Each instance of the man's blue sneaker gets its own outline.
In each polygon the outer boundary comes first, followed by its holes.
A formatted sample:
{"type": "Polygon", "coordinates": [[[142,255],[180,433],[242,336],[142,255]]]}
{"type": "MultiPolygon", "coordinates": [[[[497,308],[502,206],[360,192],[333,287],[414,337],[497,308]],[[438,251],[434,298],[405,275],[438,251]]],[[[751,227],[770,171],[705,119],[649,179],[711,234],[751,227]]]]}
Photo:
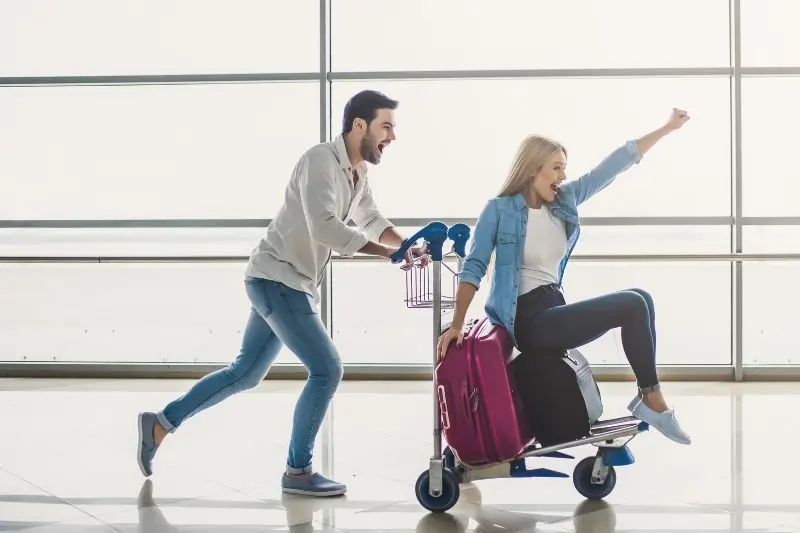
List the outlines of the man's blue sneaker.
{"type": "Polygon", "coordinates": [[[336,496],[345,494],[346,490],[346,486],[326,478],[318,473],[315,473],[309,476],[292,476],[284,474],[282,480],[282,489],[284,493],[320,497],[336,496]]]}
{"type": "Polygon", "coordinates": [[[137,458],[138,464],[143,475],[146,477],[152,476],[152,462],[159,446],[154,443],[153,434],[153,430],[157,420],[156,414],[147,412],[138,414],[138,445],[137,458]]]}

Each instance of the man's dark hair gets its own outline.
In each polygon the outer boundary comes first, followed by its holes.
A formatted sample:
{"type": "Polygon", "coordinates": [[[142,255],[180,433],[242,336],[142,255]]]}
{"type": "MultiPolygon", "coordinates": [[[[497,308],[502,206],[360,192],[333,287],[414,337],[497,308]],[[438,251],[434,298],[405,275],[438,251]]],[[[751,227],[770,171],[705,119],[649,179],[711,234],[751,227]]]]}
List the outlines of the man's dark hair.
{"type": "Polygon", "coordinates": [[[344,110],[342,128],[342,133],[349,133],[352,129],[354,120],[358,118],[365,120],[368,126],[374,120],[379,109],[395,109],[400,105],[398,101],[391,99],[382,93],[374,90],[364,90],[353,96],[348,102],[344,110]]]}

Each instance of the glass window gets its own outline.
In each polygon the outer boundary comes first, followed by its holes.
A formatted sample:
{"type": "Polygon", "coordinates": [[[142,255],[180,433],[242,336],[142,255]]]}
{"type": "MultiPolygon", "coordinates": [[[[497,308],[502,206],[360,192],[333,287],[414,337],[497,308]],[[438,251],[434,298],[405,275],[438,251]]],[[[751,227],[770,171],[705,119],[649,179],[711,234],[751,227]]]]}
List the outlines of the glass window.
{"type": "Polygon", "coordinates": [[[800,184],[795,171],[797,164],[795,156],[797,148],[795,131],[800,117],[800,107],[796,106],[797,95],[800,91],[800,77],[789,77],[765,78],[745,78],[742,82],[742,162],[743,184],[743,216],[795,216],[800,214],[800,208],[797,199],[800,194],[800,184]]]}
{"type": "MultiPolygon", "coordinates": [[[[730,266],[727,262],[595,263],[576,261],[568,266],[565,278],[565,294],[569,303],[617,290],[636,287],[649,291],[654,299],[657,313],[658,349],[657,355],[659,364],[731,364],[731,296],[730,266]]],[[[432,358],[432,311],[428,309],[407,309],[403,302],[405,295],[405,274],[395,267],[373,263],[357,263],[335,262],[333,270],[333,314],[334,338],[345,363],[406,364],[428,364],[432,358]],[[368,291],[358,288],[369,287],[368,291]]],[[[627,364],[618,329],[583,347],[583,351],[592,364],[627,364]]],[[[486,281],[476,295],[468,315],[481,317],[490,284],[486,281]]],[[[452,287],[445,280],[444,292],[452,294],[452,287]]]]}
{"type": "Polygon", "coordinates": [[[332,6],[332,64],[336,71],[458,69],[664,67],[690,67],[727,66],[729,62],[729,25],[728,2],[724,0],[680,0],[641,3],[635,0],[611,0],[599,3],[588,0],[552,2],[523,0],[469,1],[459,0],[376,2],[365,0],[335,1],[332,6]],[[370,28],[382,37],[378,41],[365,41],[363,32],[352,28],[370,28]]]}
{"type": "Polygon", "coordinates": [[[800,356],[797,352],[797,318],[792,306],[800,297],[797,280],[800,275],[800,262],[776,261],[772,262],[744,262],[743,267],[743,364],[767,365],[800,364],[800,356]]]}
{"type": "Polygon", "coordinates": [[[16,219],[192,218],[269,218],[275,215],[283,200],[285,187],[301,154],[319,140],[318,83],[272,83],[264,84],[137,86],[32,87],[0,89],[0,145],[0,189],[6,192],[2,206],[3,218],[16,219]]]}
{"type": "MultiPolygon", "coordinates": [[[[797,325],[788,303],[800,297],[800,292],[797,288],[796,280],[800,274],[800,262],[776,260],[772,262],[743,262],[743,363],[753,365],[771,365],[800,364],[800,359],[796,352],[796,335],[797,325]]],[[[743,252],[748,253],[797,253],[800,236],[800,226],[743,226],[743,252]]]]}
{"type": "Polygon", "coordinates": [[[668,137],[650,151],[640,165],[628,170],[610,187],[581,206],[581,216],[629,216],[730,215],[731,162],[730,139],[730,91],[728,79],[574,79],[333,82],[333,115],[336,132],[346,103],[353,94],[365,88],[378,89],[401,102],[396,114],[398,138],[387,150],[380,165],[371,169],[371,182],[379,207],[390,216],[476,217],[488,199],[498,193],[520,142],[527,134],[538,133],[560,140],[569,151],[568,177],[575,178],[589,170],[628,139],[634,139],[663,125],[674,106],[689,109],[693,118],[684,129],[668,137]]]}
{"type": "MultiPolygon", "coordinates": [[[[333,289],[333,337],[344,364],[431,364],[433,356],[432,333],[433,321],[432,308],[407,308],[404,302],[406,295],[406,274],[396,266],[378,262],[358,262],[336,261],[332,269],[333,289]]],[[[476,295],[469,311],[470,316],[481,316],[488,291],[487,283],[476,295]]],[[[453,275],[443,268],[443,293],[449,296],[454,294],[453,275]]],[[[423,277],[427,271],[414,270],[423,277]]],[[[452,315],[448,312],[443,320],[449,319],[452,315]]]]}
{"type": "MultiPolygon", "coordinates": [[[[169,256],[248,256],[265,233],[266,227],[244,228],[124,228],[102,229],[52,228],[0,228],[0,256],[169,256]]],[[[725,253],[730,251],[730,228],[726,226],[596,226],[584,225],[574,254],[642,254],[725,253]]],[[[425,224],[397,229],[409,238],[425,224]]],[[[779,235],[771,241],[782,245],[779,235]]],[[[444,250],[450,251],[449,241],[444,250]]]]}
{"type": "Polygon", "coordinates": [[[800,252],[800,226],[748,225],[743,227],[742,242],[744,253],[796,253],[800,252]]]}
{"type": "MultiPolygon", "coordinates": [[[[3,304],[0,308],[0,361],[37,361],[111,363],[229,363],[239,354],[242,332],[248,317],[250,306],[243,283],[244,264],[0,264],[0,292],[3,296],[3,304]]],[[[298,362],[290,352],[284,348],[277,362],[298,362]]]]}
{"type": "MultiPolygon", "coordinates": [[[[747,503],[746,508],[751,510],[733,511],[731,515],[732,524],[729,530],[735,530],[739,528],[745,531],[751,530],[756,531],[778,531],[782,528],[786,528],[788,524],[796,523],[797,517],[795,513],[790,510],[795,502],[786,503],[783,511],[776,511],[780,504],[772,503],[775,499],[771,499],[770,503],[760,505],[747,503]],[[734,522],[736,514],[741,514],[741,518],[738,522],[734,522]]],[[[781,467],[769,472],[769,480],[759,479],[759,490],[779,492],[775,490],[781,483],[785,483],[785,467],[781,467]]],[[[758,461],[758,455],[762,455],[759,442],[753,442],[754,452],[752,461],[758,461]]],[[[747,477],[757,477],[760,473],[762,462],[757,466],[747,467],[752,474],[747,477]]],[[[763,422],[759,425],[768,430],[775,419],[764,417],[762,413],[763,422]]],[[[789,440],[781,443],[786,453],[792,453],[791,445],[793,441],[789,440]]],[[[783,454],[779,452],[775,452],[769,462],[778,462],[783,454]]],[[[763,498],[765,492],[758,492],[758,496],[763,498]]],[[[738,508],[744,509],[745,505],[738,508]]]]}
{"type": "Polygon", "coordinates": [[[800,4],[795,0],[741,0],[742,66],[779,66],[800,67],[800,37],[797,32],[796,22],[800,17],[800,4]]]}
{"type": "MultiPolygon", "coordinates": [[[[731,363],[731,268],[728,262],[618,262],[592,263],[577,261],[567,266],[564,285],[567,302],[576,302],[621,289],[638,288],[649,292],[655,303],[657,339],[657,363],[672,365],[718,365],[731,363]]],[[[622,346],[620,330],[616,329],[584,347],[582,351],[592,364],[628,364],[622,346]]]]}
{"type": "Polygon", "coordinates": [[[265,228],[139,228],[119,229],[25,228],[11,229],[0,229],[0,256],[73,256],[155,256],[159,257],[192,256],[248,256],[264,233],[265,228]]]}
{"type": "Polygon", "coordinates": [[[573,253],[578,254],[700,254],[714,253],[730,253],[731,226],[600,226],[582,225],[580,239],[573,253]]]}
{"type": "Polygon", "coordinates": [[[319,69],[319,2],[315,0],[238,0],[234,5],[221,0],[178,0],[165,3],[154,0],[120,3],[101,0],[71,0],[67,3],[51,0],[11,0],[0,3],[0,76],[154,75],[159,74],[274,72],[313,72],[319,69]]]}

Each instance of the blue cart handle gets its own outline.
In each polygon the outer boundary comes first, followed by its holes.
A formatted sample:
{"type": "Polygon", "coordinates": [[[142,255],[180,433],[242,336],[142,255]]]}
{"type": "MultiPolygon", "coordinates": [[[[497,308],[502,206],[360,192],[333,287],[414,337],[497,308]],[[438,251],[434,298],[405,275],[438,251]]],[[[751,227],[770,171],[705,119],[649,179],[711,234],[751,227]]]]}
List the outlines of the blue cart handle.
{"type": "Polygon", "coordinates": [[[427,250],[433,261],[441,261],[443,246],[448,237],[448,229],[447,225],[440,221],[436,221],[430,223],[421,229],[411,237],[404,240],[399,249],[390,257],[390,261],[395,264],[402,262],[406,253],[420,238],[424,239],[427,246],[427,250]]]}
{"type": "Polygon", "coordinates": [[[466,244],[470,237],[470,229],[468,225],[461,223],[451,226],[448,232],[448,236],[453,242],[453,251],[460,257],[464,259],[466,255],[466,244]]]}

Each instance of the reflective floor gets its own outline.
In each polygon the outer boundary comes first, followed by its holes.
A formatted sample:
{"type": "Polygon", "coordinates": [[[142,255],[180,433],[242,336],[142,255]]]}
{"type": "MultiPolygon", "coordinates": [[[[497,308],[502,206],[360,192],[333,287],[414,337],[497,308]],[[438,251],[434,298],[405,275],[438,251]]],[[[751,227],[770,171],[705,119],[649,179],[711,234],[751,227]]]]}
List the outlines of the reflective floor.
{"type": "MultiPolygon", "coordinates": [[[[432,445],[429,383],[344,382],[317,444],[315,467],[349,485],[347,496],[324,501],[282,496],[279,487],[293,408],[301,383],[268,381],[256,390],[235,397],[189,420],[159,451],[152,480],[145,482],[136,465],[136,413],[143,409],[155,410],[187,388],[191,381],[0,380],[0,531],[51,532],[260,532],[264,531],[419,532],[528,532],[533,531],[624,532],[800,532],[799,462],[798,455],[800,384],[665,384],[665,391],[694,442],[689,448],[675,445],[653,432],[641,434],[630,444],[637,464],[619,469],[616,490],[602,503],[585,502],[568,479],[512,479],[483,481],[462,486],[460,503],[446,515],[429,515],[417,503],[413,489],[415,479],[426,466],[432,445]]],[[[601,383],[607,417],[622,415],[634,389],[630,383],[601,383]]],[[[530,464],[571,472],[576,460],[530,459],[530,464]]],[[[578,459],[594,453],[593,447],[581,447],[571,452],[578,459]]]]}

